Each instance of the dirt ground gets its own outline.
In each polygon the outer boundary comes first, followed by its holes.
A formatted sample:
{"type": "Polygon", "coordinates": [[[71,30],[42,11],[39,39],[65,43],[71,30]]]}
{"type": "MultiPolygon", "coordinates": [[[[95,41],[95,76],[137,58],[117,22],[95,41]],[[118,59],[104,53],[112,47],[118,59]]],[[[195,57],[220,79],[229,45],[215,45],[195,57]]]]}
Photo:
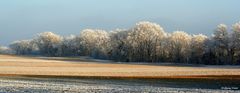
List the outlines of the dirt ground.
{"type": "Polygon", "coordinates": [[[26,76],[61,76],[92,77],[121,77],[126,78],[124,77],[131,78],[211,78],[215,79],[217,78],[236,79],[240,79],[240,66],[193,66],[163,65],[159,64],[155,65],[151,64],[138,64],[124,63],[104,62],[100,62],[85,60],[64,60],[60,58],[59,59],[42,57],[28,57],[9,55],[0,55],[0,75],[2,76],[6,75],[11,76],[19,75],[26,76]]]}

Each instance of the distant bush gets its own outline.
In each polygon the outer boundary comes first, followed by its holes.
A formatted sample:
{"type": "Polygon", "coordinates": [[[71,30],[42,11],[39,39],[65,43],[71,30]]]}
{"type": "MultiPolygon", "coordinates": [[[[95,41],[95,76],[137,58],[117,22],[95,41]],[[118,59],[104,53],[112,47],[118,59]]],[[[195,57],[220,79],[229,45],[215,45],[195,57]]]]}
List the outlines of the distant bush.
{"type": "Polygon", "coordinates": [[[0,54],[12,54],[13,53],[11,49],[7,47],[1,46],[0,47],[0,54]]]}

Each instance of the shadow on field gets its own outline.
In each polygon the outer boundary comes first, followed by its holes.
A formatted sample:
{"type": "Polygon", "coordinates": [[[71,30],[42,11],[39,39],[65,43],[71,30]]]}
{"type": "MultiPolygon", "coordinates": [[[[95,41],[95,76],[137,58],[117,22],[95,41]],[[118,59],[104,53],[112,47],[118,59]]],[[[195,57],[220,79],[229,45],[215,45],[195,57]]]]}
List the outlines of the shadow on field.
{"type": "Polygon", "coordinates": [[[214,89],[231,88],[236,88],[233,90],[239,90],[240,86],[240,80],[230,79],[210,79],[182,78],[171,78],[151,79],[146,79],[126,78],[111,78],[101,77],[103,78],[95,77],[78,77],[72,76],[74,77],[55,76],[19,76],[13,77],[5,76],[1,76],[0,79],[2,78],[6,78],[16,80],[26,80],[30,81],[49,82],[76,83],[92,84],[97,85],[109,85],[128,86],[142,86],[159,87],[178,88],[188,88],[207,89],[214,89]]]}
{"type": "Polygon", "coordinates": [[[196,64],[192,64],[178,63],[164,62],[154,63],[138,62],[119,62],[111,60],[94,59],[94,58],[89,57],[85,56],[75,57],[49,57],[35,56],[30,57],[36,59],[50,60],[65,61],[74,62],[78,63],[79,62],[83,62],[100,63],[104,63],[108,64],[106,63],[113,64],[123,64],[136,65],[140,65],[157,66],[164,66],[181,67],[200,67],[219,68],[230,69],[235,68],[240,68],[240,64],[239,66],[237,65],[210,65],[196,64]]]}

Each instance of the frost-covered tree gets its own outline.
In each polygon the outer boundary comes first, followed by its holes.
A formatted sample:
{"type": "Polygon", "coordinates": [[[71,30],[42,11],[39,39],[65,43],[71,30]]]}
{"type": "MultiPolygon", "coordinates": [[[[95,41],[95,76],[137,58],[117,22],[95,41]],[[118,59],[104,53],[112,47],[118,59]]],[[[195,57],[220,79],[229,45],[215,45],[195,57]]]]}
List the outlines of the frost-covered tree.
{"type": "Polygon", "coordinates": [[[36,45],[35,47],[32,41],[33,40],[21,40],[19,41],[14,41],[14,42],[10,44],[10,47],[16,54],[21,55],[32,54],[36,49],[37,51],[36,45]]]}
{"type": "Polygon", "coordinates": [[[138,22],[133,29],[131,29],[127,38],[127,40],[129,43],[131,47],[131,49],[129,53],[129,60],[132,61],[143,61],[152,62],[156,61],[157,57],[157,52],[160,52],[156,49],[163,47],[161,46],[163,39],[165,36],[166,35],[162,27],[159,25],[155,23],[147,22],[138,22]]]}
{"type": "Polygon", "coordinates": [[[216,63],[216,58],[217,60],[216,56],[215,47],[214,41],[215,42],[213,38],[210,38],[206,39],[204,46],[205,44],[206,47],[205,52],[202,59],[203,63],[207,65],[215,65],[216,63]]]}
{"type": "Polygon", "coordinates": [[[170,57],[174,60],[172,61],[179,62],[188,62],[189,60],[190,53],[191,37],[192,39],[191,35],[187,34],[186,32],[180,31],[176,31],[172,33],[169,39],[170,39],[170,45],[169,45],[171,48],[170,52],[172,53],[171,56],[173,57],[170,57]]]}
{"type": "Polygon", "coordinates": [[[128,35],[129,31],[127,30],[119,29],[115,29],[117,30],[112,31],[109,33],[110,35],[109,34],[110,38],[110,49],[109,54],[110,54],[109,56],[110,58],[115,60],[118,61],[128,61],[127,58],[127,57],[129,53],[129,48],[127,40],[128,35]]]}
{"type": "Polygon", "coordinates": [[[230,52],[229,50],[230,54],[229,52],[230,56],[231,64],[240,64],[240,22],[233,24],[232,28],[233,32],[231,36],[230,41],[231,42],[230,45],[230,52]]]}
{"type": "Polygon", "coordinates": [[[207,46],[205,45],[208,38],[207,36],[202,34],[197,34],[199,35],[194,35],[192,36],[191,47],[191,63],[197,63],[195,64],[203,63],[202,60],[203,56],[205,53],[207,46]]]}
{"type": "Polygon", "coordinates": [[[214,49],[215,53],[215,54],[217,58],[217,64],[226,64],[227,60],[228,60],[227,58],[229,50],[228,51],[229,47],[229,37],[227,29],[227,26],[224,24],[219,24],[216,29],[213,35],[214,45],[215,51],[214,49]]]}
{"type": "Polygon", "coordinates": [[[0,46],[0,54],[11,54],[12,52],[10,48],[4,46],[0,46]]]}
{"type": "Polygon", "coordinates": [[[59,47],[59,52],[58,50],[59,55],[64,56],[77,56],[81,55],[81,50],[82,52],[81,47],[82,47],[81,40],[79,36],[71,35],[70,36],[64,37],[63,38],[63,39],[59,47]]]}
{"type": "Polygon", "coordinates": [[[51,32],[44,32],[39,34],[38,34],[36,38],[35,37],[34,41],[38,47],[40,52],[42,55],[51,56],[59,56],[58,51],[60,45],[62,41],[62,37],[51,32]]]}
{"type": "Polygon", "coordinates": [[[157,61],[160,62],[172,62],[173,61],[172,58],[172,53],[173,55],[172,51],[171,36],[173,34],[169,33],[165,33],[165,37],[162,39],[161,40],[159,43],[160,45],[156,47],[157,49],[157,61]]]}
{"type": "Polygon", "coordinates": [[[108,55],[109,51],[108,51],[110,46],[109,42],[110,40],[109,33],[103,30],[86,29],[84,30],[80,33],[80,37],[82,41],[82,45],[85,47],[83,47],[85,51],[82,52],[86,54],[87,55],[88,55],[92,56],[96,58],[106,58],[108,55]]]}

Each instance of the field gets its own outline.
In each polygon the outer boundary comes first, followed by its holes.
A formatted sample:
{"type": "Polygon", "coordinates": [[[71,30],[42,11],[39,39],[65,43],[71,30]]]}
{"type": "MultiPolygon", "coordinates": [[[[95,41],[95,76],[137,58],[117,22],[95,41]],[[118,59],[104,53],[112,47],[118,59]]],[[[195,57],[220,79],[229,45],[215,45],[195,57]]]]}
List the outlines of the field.
{"type": "Polygon", "coordinates": [[[202,66],[183,65],[161,64],[144,64],[130,63],[126,63],[102,62],[98,62],[94,60],[87,59],[69,58],[58,58],[36,57],[26,57],[22,56],[4,55],[0,55],[0,75],[11,76],[53,76],[86,77],[107,77],[138,78],[201,78],[216,79],[220,78],[229,79],[239,79],[240,73],[240,66],[202,66]]]}
{"type": "Polygon", "coordinates": [[[113,62],[105,60],[100,60],[90,59],[86,57],[75,58],[59,57],[34,57],[24,56],[4,55],[0,55],[0,92],[39,92],[43,93],[54,92],[71,92],[94,93],[118,92],[122,93],[131,92],[137,93],[152,92],[167,92],[172,93],[185,92],[189,93],[196,92],[203,92],[201,93],[213,92],[217,93],[222,92],[237,93],[240,87],[240,66],[215,66],[193,65],[174,64],[166,63],[157,64],[141,63],[125,63],[113,62]]]}

